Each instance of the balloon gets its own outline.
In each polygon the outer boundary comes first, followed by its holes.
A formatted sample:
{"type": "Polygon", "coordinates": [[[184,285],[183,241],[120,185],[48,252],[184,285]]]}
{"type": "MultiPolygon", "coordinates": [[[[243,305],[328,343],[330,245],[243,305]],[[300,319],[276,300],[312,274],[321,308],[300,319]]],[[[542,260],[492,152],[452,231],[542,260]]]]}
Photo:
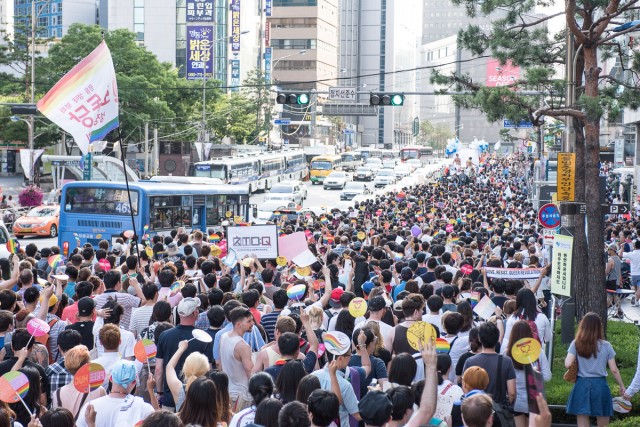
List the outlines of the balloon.
{"type": "Polygon", "coordinates": [[[421,230],[419,226],[415,225],[411,227],[411,234],[415,237],[419,236],[421,232],[421,230]]]}

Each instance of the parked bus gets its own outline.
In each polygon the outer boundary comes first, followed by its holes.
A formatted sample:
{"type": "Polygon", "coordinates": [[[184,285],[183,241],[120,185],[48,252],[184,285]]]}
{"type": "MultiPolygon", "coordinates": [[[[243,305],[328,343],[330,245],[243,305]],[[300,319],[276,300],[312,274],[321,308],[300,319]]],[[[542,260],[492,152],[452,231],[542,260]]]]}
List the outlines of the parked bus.
{"type": "Polygon", "coordinates": [[[364,147],[359,149],[355,151],[357,151],[361,153],[362,159],[366,162],[367,159],[371,157],[382,158],[382,152],[380,149],[372,148],[366,148],[364,147]]]}
{"type": "Polygon", "coordinates": [[[188,232],[197,228],[205,233],[209,227],[218,227],[226,218],[240,216],[244,222],[250,219],[249,191],[246,185],[214,185],[182,184],[142,181],[129,184],[131,202],[124,182],[79,181],[66,184],[62,189],[58,243],[66,256],[77,243],[74,232],[79,238],[81,245],[88,242],[96,246],[100,240],[115,241],[124,230],[133,230],[132,210],[136,233],[140,236],[144,235],[143,227],[148,224],[150,236],[158,234],[167,235],[173,230],[182,227],[188,232]]]}
{"type": "Polygon", "coordinates": [[[333,171],[342,169],[342,161],[341,156],[317,156],[312,159],[310,166],[310,179],[313,185],[323,182],[325,177],[333,171]]]}
{"type": "Polygon", "coordinates": [[[418,145],[410,145],[400,149],[400,158],[402,162],[412,159],[419,159],[424,164],[428,163],[433,157],[433,148],[428,146],[418,145]]]}
{"type": "Polygon", "coordinates": [[[234,185],[247,184],[251,193],[261,190],[267,190],[282,180],[302,180],[308,173],[308,169],[304,159],[304,154],[302,150],[294,150],[277,152],[256,154],[243,154],[233,157],[224,157],[196,163],[194,171],[195,177],[220,179],[225,183],[234,185]]]}
{"type": "Polygon", "coordinates": [[[363,164],[362,153],[355,151],[349,151],[341,154],[342,166],[345,171],[354,171],[363,164]]]}

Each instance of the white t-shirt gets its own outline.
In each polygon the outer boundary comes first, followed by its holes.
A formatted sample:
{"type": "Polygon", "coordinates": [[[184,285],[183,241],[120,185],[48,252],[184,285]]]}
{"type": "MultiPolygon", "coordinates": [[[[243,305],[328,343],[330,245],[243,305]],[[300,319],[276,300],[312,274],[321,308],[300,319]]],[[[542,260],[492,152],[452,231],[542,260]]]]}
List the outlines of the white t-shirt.
{"type": "Polygon", "coordinates": [[[631,252],[623,252],[623,259],[627,261],[627,259],[631,261],[630,266],[630,274],[633,276],[640,276],[640,250],[634,250],[631,252]]]}
{"type": "MultiPolygon", "coordinates": [[[[120,327],[121,342],[119,346],[118,351],[122,358],[130,358],[134,356],[135,337],[133,333],[120,327]]],[[[99,339],[99,333],[104,324],[102,318],[97,318],[93,328],[93,334],[95,338],[95,346],[99,356],[104,355],[104,348],[99,339]]]]}
{"type": "Polygon", "coordinates": [[[88,427],[85,418],[86,409],[89,404],[93,405],[96,415],[95,427],[110,427],[114,426],[123,427],[131,427],[143,420],[154,411],[154,408],[140,397],[135,397],[129,394],[125,399],[108,396],[101,397],[85,404],[81,410],[76,425],[78,427],[88,427]]]}
{"type": "Polygon", "coordinates": [[[112,368],[121,358],[120,354],[116,352],[108,352],[93,360],[92,359],[92,363],[96,363],[101,365],[105,370],[106,375],[103,385],[106,388],[109,382],[110,374],[112,368]]]}
{"type": "Polygon", "coordinates": [[[367,320],[365,320],[358,323],[356,323],[355,328],[361,328],[367,324],[370,323],[376,322],[379,326],[380,331],[383,338],[383,342],[386,341],[388,335],[394,333],[394,328],[386,323],[385,322],[371,319],[367,320]]]}
{"type": "Polygon", "coordinates": [[[451,345],[449,355],[452,361],[452,369],[450,369],[449,378],[450,381],[455,381],[455,368],[461,355],[467,352],[470,348],[468,335],[465,336],[460,334],[457,337],[445,338],[451,345]]]}
{"type": "Polygon", "coordinates": [[[422,320],[433,325],[438,327],[438,328],[442,333],[443,328],[441,322],[441,315],[439,314],[433,314],[429,313],[422,316],[422,320]]]}
{"type": "Polygon", "coordinates": [[[437,393],[437,406],[433,418],[435,418],[443,421],[450,417],[454,402],[458,401],[464,393],[462,389],[457,385],[448,380],[445,379],[442,384],[438,386],[437,393]]]}
{"type": "Polygon", "coordinates": [[[256,407],[252,405],[251,407],[243,409],[243,410],[235,414],[232,418],[229,424],[229,427],[243,427],[249,424],[254,423],[255,417],[256,407]]]}

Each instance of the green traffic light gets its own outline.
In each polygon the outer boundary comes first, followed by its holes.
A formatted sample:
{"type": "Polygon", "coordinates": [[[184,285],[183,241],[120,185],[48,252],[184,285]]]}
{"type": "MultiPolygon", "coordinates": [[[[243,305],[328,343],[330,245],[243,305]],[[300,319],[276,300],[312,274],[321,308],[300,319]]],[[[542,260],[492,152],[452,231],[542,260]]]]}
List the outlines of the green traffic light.
{"type": "Polygon", "coordinates": [[[404,96],[399,94],[396,94],[392,96],[391,101],[391,105],[396,106],[402,106],[404,101],[404,96]]]}
{"type": "Polygon", "coordinates": [[[309,96],[306,94],[300,94],[297,99],[297,103],[301,105],[305,105],[309,103],[309,96]]]}

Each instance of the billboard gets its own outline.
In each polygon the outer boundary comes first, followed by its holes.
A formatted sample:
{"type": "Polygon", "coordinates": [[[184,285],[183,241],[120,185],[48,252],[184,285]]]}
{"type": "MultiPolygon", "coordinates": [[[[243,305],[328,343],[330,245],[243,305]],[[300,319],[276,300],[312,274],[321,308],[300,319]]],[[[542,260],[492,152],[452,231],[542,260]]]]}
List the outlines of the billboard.
{"type": "Polygon", "coordinates": [[[193,80],[202,79],[206,66],[206,78],[213,78],[213,55],[212,51],[213,41],[213,26],[189,26],[187,29],[187,47],[186,76],[188,80],[193,80]]]}
{"type": "Polygon", "coordinates": [[[241,34],[240,25],[240,0],[231,0],[230,4],[231,12],[231,33],[230,38],[231,48],[232,52],[240,52],[240,32],[241,34]]]}
{"type": "Polygon", "coordinates": [[[268,46],[265,50],[264,60],[265,68],[265,72],[264,74],[266,83],[267,82],[271,82],[272,68],[272,48],[268,46]]]}
{"type": "Polygon", "coordinates": [[[231,63],[231,91],[235,92],[239,91],[239,87],[241,83],[240,80],[240,60],[235,59],[230,61],[231,63]]]}
{"type": "Polygon", "coordinates": [[[186,22],[214,22],[214,0],[186,0],[186,22]]]}
{"type": "Polygon", "coordinates": [[[490,87],[507,86],[513,84],[520,76],[520,69],[518,66],[514,66],[509,60],[503,66],[498,59],[492,59],[487,62],[486,71],[486,86],[490,87]]]}

